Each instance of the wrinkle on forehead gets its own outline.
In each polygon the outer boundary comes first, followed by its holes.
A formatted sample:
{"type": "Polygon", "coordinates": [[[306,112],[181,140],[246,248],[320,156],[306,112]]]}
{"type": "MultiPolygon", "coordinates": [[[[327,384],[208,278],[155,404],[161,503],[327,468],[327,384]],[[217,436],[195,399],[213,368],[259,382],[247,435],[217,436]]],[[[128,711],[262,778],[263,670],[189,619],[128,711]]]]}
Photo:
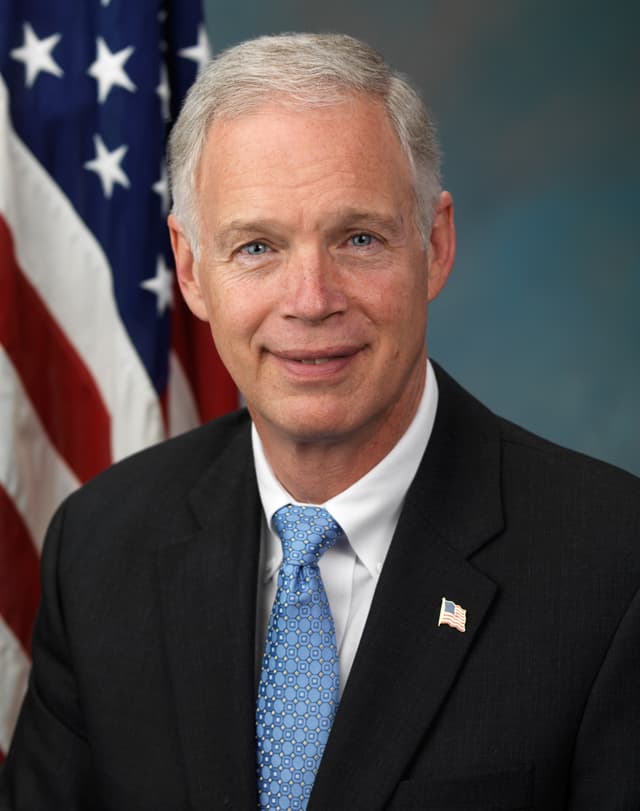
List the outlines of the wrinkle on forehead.
{"type": "MultiPolygon", "coordinates": [[[[292,126],[302,132],[313,133],[321,126],[329,131],[334,128],[338,133],[346,130],[375,132],[382,138],[386,133],[389,142],[397,146],[397,156],[408,176],[412,175],[408,160],[382,103],[375,99],[358,94],[348,98],[342,102],[325,107],[294,105],[287,105],[273,99],[261,104],[254,110],[231,118],[223,117],[216,119],[210,127],[196,177],[197,187],[201,186],[206,174],[206,168],[220,153],[230,138],[235,142],[236,153],[246,161],[249,154],[254,153],[258,161],[256,146],[260,146],[258,159],[263,163],[281,153],[281,138],[265,139],[265,127],[272,133],[279,131],[281,136],[285,136],[292,126]]],[[[339,139],[328,137],[326,141],[325,160],[345,152],[345,143],[339,139]]],[[[222,170],[234,171],[235,160],[225,160],[222,170]]],[[[360,158],[365,164],[370,158],[366,151],[361,151],[360,158]]],[[[301,168],[299,164],[292,164],[296,169],[301,168]]],[[[255,169],[262,164],[256,163],[255,169]]]]}
{"type": "Polygon", "coordinates": [[[207,200],[207,210],[200,212],[209,222],[225,228],[232,221],[277,219],[280,209],[295,201],[300,223],[316,216],[330,220],[343,219],[358,212],[373,219],[404,221],[408,206],[414,205],[412,173],[404,152],[382,105],[363,97],[334,107],[293,111],[278,104],[263,105],[253,113],[230,120],[217,120],[211,129],[202,159],[199,189],[200,201],[207,200]],[[224,208],[224,221],[219,220],[221,213],[211,208],[224,208]],[[220,190],[224,188],[224,199],[220,200],[220,190]],[[370,204],[376,198],[377,209],[370,204]]]}

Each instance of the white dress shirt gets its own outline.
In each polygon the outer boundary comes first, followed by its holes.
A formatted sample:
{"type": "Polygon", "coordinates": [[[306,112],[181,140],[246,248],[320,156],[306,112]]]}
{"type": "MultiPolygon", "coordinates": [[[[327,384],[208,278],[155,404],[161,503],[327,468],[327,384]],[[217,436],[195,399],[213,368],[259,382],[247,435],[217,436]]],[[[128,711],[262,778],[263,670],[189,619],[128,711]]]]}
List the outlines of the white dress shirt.
{"type": "MultiPolygon", "coordinates": [[[[437,383],[431,364],[427,362],[426,384],[418,409],[409,427],[391,451],[371,470],[347,489],[320,506],[327,509],[344,530],[346,535],[320,557],[319,566],[335,625],[339,662],[341,693],[345,686],[365,624],[376,587],[400,514],[406,493],[415,475],[427,445],[435,419],[438,397],[437,383]]],[[[267,460],[256,428],[252,425],[252,445],[259,492],[263,508],[257,607],[256,664],[259,678],[268,622],[277,586],[277,574],[283,558],[281,541],[271,526],[272,515],[281,507],[289,503],[300,504],[282,486],[275,476],[267,460]]]]}

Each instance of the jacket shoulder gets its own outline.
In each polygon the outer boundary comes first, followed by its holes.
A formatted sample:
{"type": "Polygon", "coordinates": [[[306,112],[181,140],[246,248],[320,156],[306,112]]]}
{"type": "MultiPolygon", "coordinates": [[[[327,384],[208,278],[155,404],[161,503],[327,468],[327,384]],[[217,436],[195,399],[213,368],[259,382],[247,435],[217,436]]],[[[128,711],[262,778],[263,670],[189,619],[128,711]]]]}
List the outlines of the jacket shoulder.
{"type": "Polygon", "coordinates": [[[66,536],[92,538],[96,541],[106,535],[138,538],[137,544],[156,534],[183,533],[194,524],[188,498],[205,474],[216,469],[219,458],[232,459],[238,469],[244,469],[251,461],[250,419],[245,409],[219,418],[179,436],[142,450],[114,464],[74,492],[60,506],[56,521],[64,523],[66,536]]]}
{"type": "Polygon", "coordinates": [[[441,407],[447,411],[446,420],[451,432],[464,433],[466,429],[487,442],[495,441],[502,445],[503,461],[536,464],[547,466],[569,476],[583,476],[594,481],[609,481],[617,487],[634,491],[637,498],[640,491],[640,478],[613,465],[548,440],[493,412],[462,387],[434,361],[441,395],[441,407]]]}
{"type": "Polygon", "coordinates": [[[135,481],[138,486],[145,481],[157,481],[164,477],[169,477],[174,481],[178,472],[187,487],[188,481],[197,478],[207,466],[211,465],[229,444],[246,439],[250,448],[250,419],[246,409],[241,409],[200,426],[182,434],[139,451],[113,464],[77,491],[84,494],[125,486],[135,481]]]}
{"type": "Polygon", "coordinates": [[[496,414],[471,395],[435,363],[440,395],[437,422],[445,439],[440,450],[441,456],[452,455],[466,460],[465,464],[475,470],[468,460],[480,457],[486,448],[493,447],[494,470],[499,470],[498,482],[505,508],[516,502],[524,512],[530,508],[554,517],[564,516],[564,523],[584,526],[586,531],[591,518],[600,526],[607,520],[613,525],[625,526],[633,532],[633,526],[640,534],[640,478],[610,464],[552,442],[496,414]]]}
{"type": "Polygon", "coordinates": [[[606,462],[577,451],[569,449],[539,436],[510,421],[496,417],[499,423],[504,451],[504,465],[525,465],[531,469],[542,469],[551,477],[550,482],[555,483],[565,480],[572,482],[574,486],[591,489],[594,496],[601,500],[606,496],[615,497],[616,502],[628,495],[630,506],[640,510],[640,479],[631,473],[606,462]]]}

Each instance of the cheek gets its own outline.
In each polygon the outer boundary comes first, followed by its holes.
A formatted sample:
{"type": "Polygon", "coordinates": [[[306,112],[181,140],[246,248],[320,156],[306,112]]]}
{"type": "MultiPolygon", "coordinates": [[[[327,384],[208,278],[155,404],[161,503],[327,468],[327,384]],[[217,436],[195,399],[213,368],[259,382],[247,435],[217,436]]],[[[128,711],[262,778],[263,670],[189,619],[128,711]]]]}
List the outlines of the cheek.
{"type": "Polygon", "coordinates": [[[229,357],[244,354],[255,342],[255,338],[267,316],[262,297],[251,291],[239,290],[232,287],[217,287],[207,295],[207,311],[212,334],[220,355],[229,357]]]}
{"type": "Polygon", "coordinates": [[[404,358],[408,360],[421,350],[426,338],[427,310],[427,304],[415,290],[413,294],[394,299],[394,306],[389,315],[389,328],[393,335],[394,343],[394,354],[396,359],[400,360],[404,358]]]}
{"type": "Polygon", "coordinates": [[[426,318],[427,302],[427,297],[426,285],[420,280],[413,280],[403,285],[392,284],[380,291],[374,306],[379,316],[380,321],[399,334],[405,334],[420,330],[426,318]]]}

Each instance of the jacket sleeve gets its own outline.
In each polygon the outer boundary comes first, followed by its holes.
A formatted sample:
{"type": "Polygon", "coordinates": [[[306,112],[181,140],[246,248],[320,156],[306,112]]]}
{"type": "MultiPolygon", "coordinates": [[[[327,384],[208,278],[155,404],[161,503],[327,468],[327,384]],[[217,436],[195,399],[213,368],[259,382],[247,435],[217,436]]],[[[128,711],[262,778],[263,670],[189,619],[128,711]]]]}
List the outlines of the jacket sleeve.
{"type": "Polygon", "coordinates": [[[96,806],[89,798],[90,776],[90,755],[65,630],[65,618],[58,588],[58,563],[64,524],[64,504],[52,521],[44,545],[42,561],[42,598],[33,638],[33,664],[28,688],[8,755],[0,779],[0,811],[50,811],[55,808],[67,811],[88,811],[96,806]]]}
{"type": "Polygon", "coordinates": [[[569,806],[570,811],[618,811],[640,809],[640,590],[631,602],[616,631],[591,690],[585,709],[577,740],[572,771],[572,791],[569,806]]]}

